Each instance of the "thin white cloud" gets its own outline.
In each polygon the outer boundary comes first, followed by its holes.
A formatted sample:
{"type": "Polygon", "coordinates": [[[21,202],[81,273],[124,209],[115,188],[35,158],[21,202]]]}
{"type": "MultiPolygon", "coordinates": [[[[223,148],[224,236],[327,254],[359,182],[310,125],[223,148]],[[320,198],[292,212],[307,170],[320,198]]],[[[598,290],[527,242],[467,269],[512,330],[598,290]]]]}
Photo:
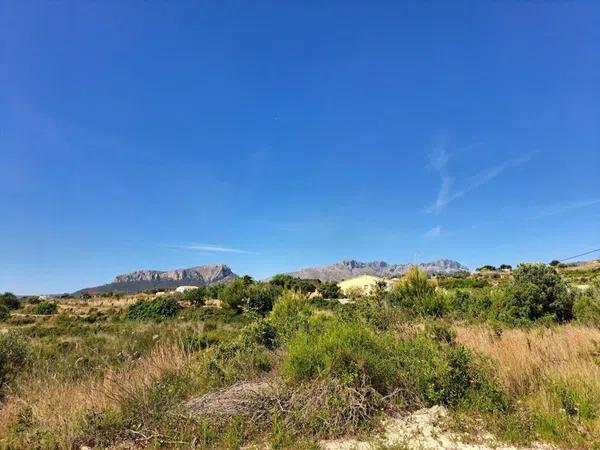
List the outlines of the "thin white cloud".
{"type": "Polygon", "coordinates": [[[252,252],[236,248],[228,247],[219,245],[205,244],[195,244],[191,245],[170,245],[169,247],[188,250],[192,250],[201,252],[212,253],[227,253],[248,254],[252,254],[255,252],[252,252]]]}
{"type": "Polygon", "coordinates": [[[505,171],[522,165],[528,162],[534,154],[534,152],[530,152],[518,157],[509,159],[500,164],[484,170],[466,180],[462,188],[454,190],[452,188],[454,181],[450,175],[447,166],[449,160],[449,156],[444,146],[439,146],[437,150],[431,155],[429,165],[439,174],[441,181],[441,185],[435,202],[427,208],[427,212],[437,214],[441,212],[448,204],[460,198],[466,194],[480,187],[501,175],[505,171]]]}
{"type": "Polygon", "coordinates": [[[449,158],[444,145],[439,145],[435,152],[430,157],[430,167],[434,169],[440,175],[441,181],[441,185],[435,202],[428,210],[428,212],[438,212],[446,205],[451,194],[451,188],[453,180],[450,176],[447,169],[447,165],[449,158]]]}
{"type": "Polygon", "coordinates": [[[442,231],[441,226],[439,225],[436,226],[426,232],[425,235],[428,238],[435,238],[440,236],[442,231]]]}
{"type": "Polygon", "coordinates": [[[549,217],[562,214],[576,210],[600,204],[600,198],[592,199],[576,201],[568,203],[559,204],[544,208],[536,218],[542,218],[549,217]]]}

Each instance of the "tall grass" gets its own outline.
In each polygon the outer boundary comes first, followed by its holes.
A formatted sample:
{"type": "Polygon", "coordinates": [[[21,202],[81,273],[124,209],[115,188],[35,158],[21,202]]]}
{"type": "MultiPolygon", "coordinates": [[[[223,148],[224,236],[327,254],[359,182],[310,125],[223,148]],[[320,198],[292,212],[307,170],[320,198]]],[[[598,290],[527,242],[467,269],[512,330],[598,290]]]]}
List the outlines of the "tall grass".
{"type": "Polygon", "coordinates": [[[497,333],[485,327],[457,327],[458,340],[468,347],[494,360],[498,379],[514,399],[530,412],[534,437],[555,442],[572,447],[593,448],[600,447],[600,329],[573,325],[565,325],[552,328],[510,329],[497,333]]]}
{"type": "Polygon", "coordinates": [[[171,345],[159,345],[149,353],[126,367],[110,370],[101,378],[68,383],[53,377],[46,378],[38,376],[23,380],[17,396],[0,410],[0,435],[8,432],[7,427],[17,421],[25,422],[36,430],[37,434],[45,435],[51,447],[71,449],[81,436],[81,431],[89,427],[86,422],[93,416],[108,410],[120,412],[133,399],[142,397],[146,393],[151,391],[151,386],[167,373],[181,371],[190,357],[177,346],[171,345]]]}
{"type": "Polygon", "coordinates": [[[600,393],[600,366],[598,362],[600,347],[600,329],[573,325],[566,325],[554,328],[507,329],[498,334],[487,327],[457,327],[457,339],[468,347],[495,360],[498,378],[507,390],[514,395],[524,395],[544,384],[549,378],[566,380],[591,381],[600,393]]]}

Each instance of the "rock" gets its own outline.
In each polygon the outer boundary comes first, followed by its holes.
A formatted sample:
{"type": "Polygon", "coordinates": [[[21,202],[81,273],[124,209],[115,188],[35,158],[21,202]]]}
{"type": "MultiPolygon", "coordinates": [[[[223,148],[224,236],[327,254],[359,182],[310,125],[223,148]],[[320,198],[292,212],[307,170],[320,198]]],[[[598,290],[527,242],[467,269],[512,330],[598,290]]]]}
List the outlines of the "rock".
{"type": "Polygon", "coordinates": [[[458,434],[448,431],[444,426],[444,421],[448,414],[447,410],[441,406],[432,406],[434,407],[421,409],[405,416],[386,418],[382,423],[384,430],[383,434],[370,440],[343,439],[323,441],[320,443],[322,448],[326,450],[372,450],[399,446],[407,449],[432,450],[556,450],[556,447],[545,444],[536,443],[531,447],[516,447],[509,445],[505,445],[495,440],[493,436],[485,434],[478,437],[481,442],[475,443],[469,443],[463,442],[458,434]]]}

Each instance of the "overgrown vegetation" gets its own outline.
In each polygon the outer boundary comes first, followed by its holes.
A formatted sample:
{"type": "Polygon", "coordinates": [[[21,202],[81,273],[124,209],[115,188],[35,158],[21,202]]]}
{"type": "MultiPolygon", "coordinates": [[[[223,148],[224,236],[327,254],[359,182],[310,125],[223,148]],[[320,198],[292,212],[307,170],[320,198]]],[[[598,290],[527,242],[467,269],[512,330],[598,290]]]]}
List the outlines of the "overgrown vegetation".
{"type": "Polygon", "coordinates": [[[126,317],[130,319],[140,320],[171,318],[177,315],[180,308],[179,304],[175,298],[171,297],[159,297],[151,300],[140,300],[130,305],[127,311],[126,317]]]}
{"type": "Polygon", "coordinates": [[[26,365],[29,359],[30,352],[27,341],[19,334],[15,332],[11,332],[4,334],[0,334],[0,401],[4,393],[4,389],[8,383],[12,381],[26,365]]]}
{"type": "Polygon", "coordinates": [[[4,294],[0,294],[0,305],[1,305],[9,309],[18,309],[20,306],[20,302],[17,296],[9,292],[5,292],[4,294]]]}
{"type": "Polygon", "coordinates": [[[34,305],[31,310],[32,314],[43,315],[50,315],[55,314],[58,310],[58,306],[56,302],[47,302],[43,301],[34,305]]]}
{"type": "Polygon", "coordinates": [[[600,285],[596,279],[584,291],[569,284],[558,267],[526,263],[498,281],[464,274],[433,279],[413,268],[391,290],[383,283],[367,295],[356,293],[350,303],[338,304],[339,289],[333,283],[299,280],[283,274],[263,283],[244,277],[226,285],[206,287],[158,297],[151,293],[125,298],[103,297],[15,303],[10,295],[2,327],[11,330],[0,335],[0,448],[62,448],[132,446],[143,448],[237,448],[250,443],[268,443],[274,448],[315,448],[317,440],[371,431],[381,416],[436,405],[449,407],[458,429],[480,433],[483,426],[503,440],[524,444],[540,439],[568,447],[597,448],[600,444],[600,372],[598,357],[600,334],[600,285]],[[40,305],[53,305],[54,314],[40,317],[40,305]]]}

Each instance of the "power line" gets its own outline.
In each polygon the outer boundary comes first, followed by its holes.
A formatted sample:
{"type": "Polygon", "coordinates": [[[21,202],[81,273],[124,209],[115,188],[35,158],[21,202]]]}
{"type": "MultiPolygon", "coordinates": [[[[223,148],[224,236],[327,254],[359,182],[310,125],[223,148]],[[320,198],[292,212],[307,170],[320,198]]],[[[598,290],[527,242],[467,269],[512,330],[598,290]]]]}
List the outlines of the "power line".
{"type": "Polygon", "coordinates": [[[560,260],[560,262],[568,261],[569,260],[583,256],[600,251],[600,248],[593,250],[583,253],[573,256],[560,260]]]}

